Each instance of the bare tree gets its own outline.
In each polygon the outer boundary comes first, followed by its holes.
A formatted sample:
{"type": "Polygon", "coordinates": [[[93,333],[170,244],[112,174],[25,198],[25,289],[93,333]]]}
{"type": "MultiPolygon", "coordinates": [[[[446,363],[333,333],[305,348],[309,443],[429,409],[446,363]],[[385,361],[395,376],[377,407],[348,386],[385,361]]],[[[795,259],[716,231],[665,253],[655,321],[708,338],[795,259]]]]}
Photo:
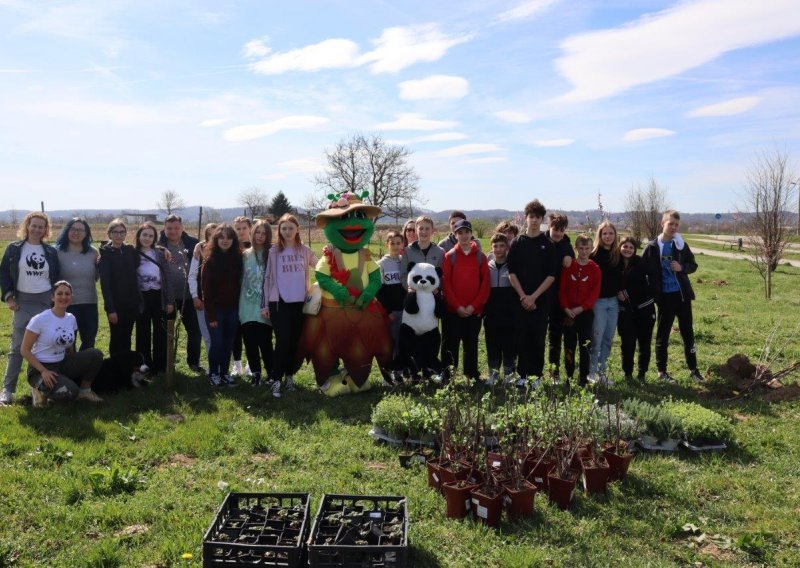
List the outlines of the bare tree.
{"type": "Polygon", "coordinates": [[[318,192],[312,192],[306,196],[301,206],[305,209],[308,220],[308,241],[307,243],[310,247],[312,232],[312,226],[317,214],[321,211],[327,208],[329,202],[324,195],[318,192]]]}
{"type": "Polygon", "coordinates": [[[203,220],[202,220],[204,224],[213,223],[222,223],[224,219],[220,211],[214,208],[210,207],[203,207],[203,220]]]}
{"type": "Polygon", "coordinates": [[[369,191],[368,201],[372,204],[381,207],[383,216],[402,218],[408,217],[412,212],[414,204],[418,205],[422,200],[418,185],[419,177],[408,162],[412,151],[402,146],[389,144],[379,135],[366,136],[358,133],[340,141],[334,149],[326,152],[328,168],[314,179],[316,186],[327,194],[347,191],[357,193],[365,190],[369,191]]]}
{"type": "Polygon", "coordinates": [[[772,292],[772,273],[777,267],[783,255],[790,237],[789,222],[789,208],[793,201],[794,186],[790,183],[797,177],[790,172],[788,153],[777,150],[763,151],[754,158],[746,174],[744,205],[749,214],[745,226],[751,251],[751,261],[765,281],[765,297],[770,300],[772,292]]]}
{"type": "Polygon", "coordinates": [[[167,215],[167,216],[173,213],[181,210],[186,207],[185,201],[176,190],[167,190],[161,193],[160,198],[156,205],[159,210],[167,215]]]}
{"type": "Polygon", "coordinates": [[[18,210],[12,207],[10,211],[10,219],[11,227],[15,229],[17,228],[19,221],[19,214],[18,210]]]}
{"type": "Polygon", "coordinates": [[[652,175],[644,188],[640,185],[631,188],[628,192],[625,199],[626,214],[625,214],[629,229],[633,237],[639,241],[655,238],[661,232],[661,216],[668,207],[668,202],[665,188],[659,185],[652,175]]]}
{"type": "Polygon", "coordinates": [[[251,187],[241,192],[238,197],[238,202],[248,210],[250,218],[262,217],[268,215],[270,202],[269,197],[264,191],[257,187],[251,187]]]}

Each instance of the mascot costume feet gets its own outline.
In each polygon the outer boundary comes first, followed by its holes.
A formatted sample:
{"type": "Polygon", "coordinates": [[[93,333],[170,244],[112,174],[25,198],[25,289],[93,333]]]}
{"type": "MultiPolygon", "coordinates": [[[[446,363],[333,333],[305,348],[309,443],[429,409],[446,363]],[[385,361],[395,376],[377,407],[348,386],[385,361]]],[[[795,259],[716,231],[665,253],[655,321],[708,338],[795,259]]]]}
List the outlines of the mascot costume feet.
{"type": "Polygon", "coordinates": [[[328,196],[332,201],[328,209],[317,214],[316,225],[323,229],[330,244],[316,266],[316,278],[322,293],[321,306],[318,315],[305,318],[299,346],[299,356],[312,361],[318,386],[326,395],[333,396],[366,391],[370,388],[369,377],[374,357],[383,372],[390,368],[393,349],[389,328],[388,314],[375,298],[381,283],[380,269],[366,247],[374,231],[374,220],[380,213],[379,207],[364,204],[361,199],[369,193],[358,195],[346,192],[340,195],[332,194],[328,196]]]}

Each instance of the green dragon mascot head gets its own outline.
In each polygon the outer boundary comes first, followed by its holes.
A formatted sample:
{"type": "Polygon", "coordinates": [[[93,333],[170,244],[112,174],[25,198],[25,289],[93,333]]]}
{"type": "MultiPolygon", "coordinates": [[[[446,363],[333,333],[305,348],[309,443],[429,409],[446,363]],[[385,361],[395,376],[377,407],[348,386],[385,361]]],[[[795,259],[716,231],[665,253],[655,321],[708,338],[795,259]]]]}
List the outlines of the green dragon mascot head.
{"type": "Polygon", "coordinates": [[[374,220],[381,212],[380,207],[364,204],[361,200],[369,194],[365,191],[360,194],[346,192],[339,195],[329,193],[328,197],[331,201],[330,207],[317,215],[316,222],[317,226],[323,229],[327,238],[332,245],[343,252],[351,253],[363,248],[369,243],[375,229],[374,220]]]}

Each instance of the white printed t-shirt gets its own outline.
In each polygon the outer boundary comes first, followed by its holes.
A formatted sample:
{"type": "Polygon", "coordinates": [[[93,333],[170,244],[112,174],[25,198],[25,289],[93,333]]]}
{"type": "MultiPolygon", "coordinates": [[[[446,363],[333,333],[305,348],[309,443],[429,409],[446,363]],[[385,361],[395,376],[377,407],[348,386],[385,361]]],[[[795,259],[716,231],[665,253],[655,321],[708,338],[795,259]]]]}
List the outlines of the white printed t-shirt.
{"type": "Polygon", "coordinates": [[[23,243],[19,264],[17,290],[22,292],[34,294],[51,291],[51,286],[49,272],[50,268],[47,262],[43,245],[33,245],[27,242],[23,243]]]}
{"type": "Polygon", "coordinates": [[[41,363],[55,363],[60,362],[64,359],[66,351],[70,349],[74,344],[78,328],[76,320],[73,314],[67,313],[62,317],[56,316],[50,308],[31,318],[26,329],[39,335],[31,351],[41,363]]]}

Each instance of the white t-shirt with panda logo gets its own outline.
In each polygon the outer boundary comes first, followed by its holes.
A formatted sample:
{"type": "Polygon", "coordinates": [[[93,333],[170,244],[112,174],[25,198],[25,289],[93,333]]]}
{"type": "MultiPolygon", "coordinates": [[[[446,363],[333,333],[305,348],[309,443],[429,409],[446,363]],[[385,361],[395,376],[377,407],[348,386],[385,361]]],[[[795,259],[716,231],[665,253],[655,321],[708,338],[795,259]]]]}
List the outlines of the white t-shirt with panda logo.
{"type": "Polygon", "coordinates": [[[19,291],[33,294],[51,291],[51,287],[49,271],[50,268],[47,262],[43,245],[33,245],[27,242],[23,243],[19,264],[17,288],[19,291]]]}
{"type": "Polygon", "coordinates": [[[76,319],[71,313],[66,313],[63,317],[59,317],[50,308],[33,317],[28,324],[26,329],[39,335],[31,351],[41,363],[56,363],[62,361],[65,356],[65,352],[73,346],[78,329],[76,319]]]}

